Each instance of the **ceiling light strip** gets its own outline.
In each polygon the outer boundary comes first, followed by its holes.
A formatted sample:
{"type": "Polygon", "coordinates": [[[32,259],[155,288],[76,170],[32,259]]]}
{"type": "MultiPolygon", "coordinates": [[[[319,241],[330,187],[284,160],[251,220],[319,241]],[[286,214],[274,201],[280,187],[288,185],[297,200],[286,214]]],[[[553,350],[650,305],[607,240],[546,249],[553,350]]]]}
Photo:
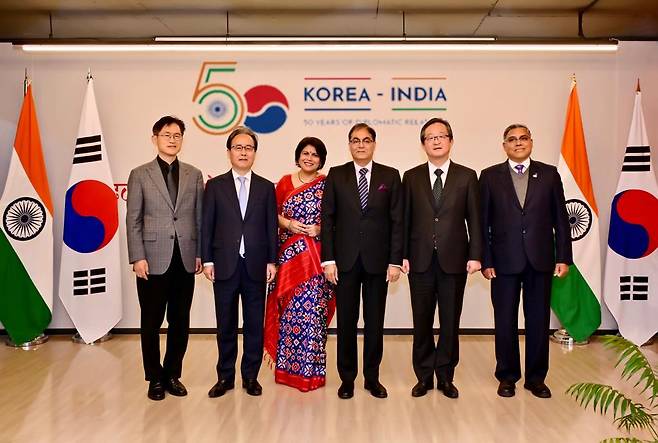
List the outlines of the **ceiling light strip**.
{"type": "Polygon", "coordinates": [[[423,52],[429,51],[446,52],[614,52],[618,49],[616,44],[461,44],[447,44],[369,44],[365,45],[353,44],[338,44],[280,45],[254,44],[250,45],[222,44],[54,44],[30,44],[18,45],[26,52],[143,52],[293,52],[423,52]]]}

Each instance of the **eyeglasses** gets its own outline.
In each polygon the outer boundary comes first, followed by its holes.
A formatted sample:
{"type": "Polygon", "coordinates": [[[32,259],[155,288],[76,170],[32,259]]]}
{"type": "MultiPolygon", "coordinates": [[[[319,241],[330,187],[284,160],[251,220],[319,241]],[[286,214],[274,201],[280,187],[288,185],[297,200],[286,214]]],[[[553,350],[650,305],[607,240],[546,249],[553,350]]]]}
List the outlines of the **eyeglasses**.
{"type": "Polygon", "coordinates": [[[518,142],[516,141],[520,141],[523,143],[527,142],[531,140],[531,137],[528,135],[523,135],[519,137],[511,136],[506,139],[505,142],[508,143],[512,144],[518,142]]]}
{"type": "Polygon", "coordinates": [[[360,139],[355,137],[350,140],[350,144],[355,145],[363,144],[364,145],[369,145],[375,142],[374,141],[373,139],[367,137],[363,139],[360,139]]]}
{"type": "Polygon", "coordinates": [[[233,150],[241,153],[243,152],[250,153],[255,151],[255,147],[252,145],[247,144],[249,145],[232,145],[231,148],[233,150]]]}
{"type": "Polygon", "coordinates": [[[167,139],[172,139],[175,141],[180,141],[183,137],[183,135],[179,133],[169,134],[171,133],[165,133],[163,134],[158,134],[158,137],[161,137],[167,139]]]}
{"type": "Polygon", "coordinates": [[[428,135],[425,137],[425,141],[433,142],[440,141],[445,141],[450,139],[449,135],[445,134],[441,134],[437,135],[428,135]]]}

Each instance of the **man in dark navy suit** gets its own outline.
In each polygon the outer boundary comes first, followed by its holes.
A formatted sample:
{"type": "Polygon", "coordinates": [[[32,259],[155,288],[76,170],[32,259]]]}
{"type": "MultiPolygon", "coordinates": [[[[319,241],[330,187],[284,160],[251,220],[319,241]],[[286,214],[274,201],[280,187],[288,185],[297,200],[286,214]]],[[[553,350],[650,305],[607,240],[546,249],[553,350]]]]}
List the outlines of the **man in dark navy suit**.
{"type": "Polygon", "coordinates": [[[353,397],[354,381],[357,375],[357,327],[362,289],[364,326],[364,387],[376,398],[387,398],[387,391],[379,380],[379,367],[383,354],[383,332],[388,281],[393,282],[399,278],[402,263],[403,233],[403,200],[399,172],[395,169],[372,161],[376,143],[376,131],[366,124],[360,123],[352,127],[348,135],[349,148],[353,161],[331,168],[327,177],[322,203],[321,260],[327,280],[337,285],[336,293],[337,309],[337,367],[342,382],[337,395],[344,400],[353,397]]]}
{"type": "Polygon", "coordinates": [[[251,171],[258,146],[257,136],[247,127],[238,127],[229,135],[226,145],[232,170],[208,181],[205,189],[202,223],[202,253],[204,275],[213,282],[217,325],[217,340],[219,355],[217,366],[218,381],[207,394],[212,398],[221,396],[234,387],[238,324],[238,298],[242,297],[243,335],[243,354],[241,364],[242,386],[249,395],[261,395],[262,388],[257,379],[262,359],[263,347],[263,328],[266,284],[273,280],[276,272],[277,215],[274,185],[251,171]]]}
{"type": "Polygon", "coordinates": [[[555,167],[530,159],[533,143],[531,133],[525,125],[513,124],[505,129],[502,144],[509,160],[483,170],[480,177],[481,208],[483,222],[484,250],[482,266],[482,274],[491,281],[491,294],[495,319],[496,377],[499,381],[498,395],[511,398],[515,393],[515,382],[521,378],[521,372],[517,321],[521,289],[523,289],[523,308],[525,320],[526,342],[524,387],[540,398],[549,398],[551,393],[545,382],[549,361],[549,334],[551,285],[553,276],[561,277],[567,274],[572,258],[570,230],[561,179],[555,167]]]}

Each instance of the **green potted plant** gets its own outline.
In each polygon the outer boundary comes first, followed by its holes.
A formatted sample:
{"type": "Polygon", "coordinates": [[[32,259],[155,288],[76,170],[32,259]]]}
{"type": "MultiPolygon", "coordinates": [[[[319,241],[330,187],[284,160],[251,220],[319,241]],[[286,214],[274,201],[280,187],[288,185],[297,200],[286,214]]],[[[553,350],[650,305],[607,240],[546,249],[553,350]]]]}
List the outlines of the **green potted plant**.
{"type": "Polygon", "coordinates": [[[647,397],[648,407],[634,401],[628,396],[611,386],[597,383],[577,383],[572,385],[566,390],[566,394],[574,398],[585,409],[591,404],[595,412],[605,415],[611,412],[615,423],[619,429],[623,429],[629,434],[635,431],[645,431],[651,436],[652,440],[643,440],[636,437],[617,437],[604,440],[606,442],[638,442],[649,441],[658,442],[658,410],[655,405],[658,401],[658,370],[651,367],[649,362],[638,346],[622,337],[614,336],[603,336],[602,339],[605,347],[615,351],[620,355],[614,367],[624,366],[620,377],[627,380],[636,379],[635,387],[639,389],[639,394],[647,397]]]}

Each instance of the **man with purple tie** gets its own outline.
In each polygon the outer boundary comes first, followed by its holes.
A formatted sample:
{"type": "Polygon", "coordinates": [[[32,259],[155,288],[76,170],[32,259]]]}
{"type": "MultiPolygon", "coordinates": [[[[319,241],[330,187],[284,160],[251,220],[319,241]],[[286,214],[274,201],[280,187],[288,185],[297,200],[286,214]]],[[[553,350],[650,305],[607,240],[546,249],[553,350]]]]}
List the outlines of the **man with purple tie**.
{"type": "Polygon", "coordinates": [[[484,246],[482,273],[491,283],[491,295],[495,318],[496,377],[499,381],[498,394],[503,397],[515,396],[515,384],[521,377],[520,355],[518,337],[518,309],[522,290],[526,333],[525,374],[524,388],[540,398],[549,398],[551,393],[545,382],[549,360],[549,333],[551,285],[553,276],[561,277],[567,274],[572,258],[570,230],[561,178],[556,167],[529,159],[534,145],[530,131],[524,124],[513,124],[506,128],[503,135],[503,147],[508,159],[502,163],[484,169],[479,178],[484,246]]]}

